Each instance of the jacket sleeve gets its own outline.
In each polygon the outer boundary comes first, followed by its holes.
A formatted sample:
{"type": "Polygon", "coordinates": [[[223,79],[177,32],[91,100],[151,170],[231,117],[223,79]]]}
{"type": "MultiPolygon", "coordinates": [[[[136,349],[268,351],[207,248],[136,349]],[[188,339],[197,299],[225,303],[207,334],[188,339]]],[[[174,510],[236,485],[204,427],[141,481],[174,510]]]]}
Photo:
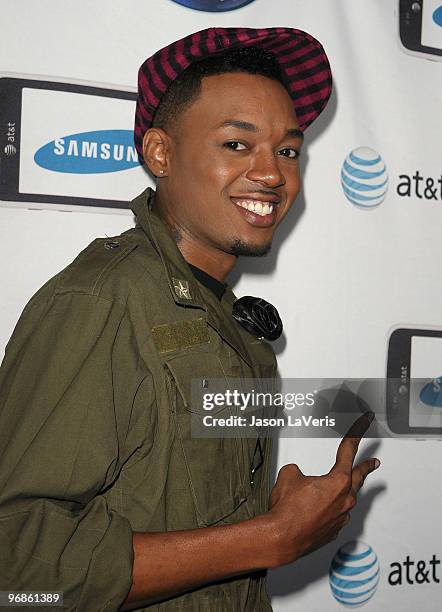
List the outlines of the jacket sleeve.
{"type": "Polygon", "coordinates": [[[123,305],[97,296],[71,292],[32,300],[25,309],[8,344],[0,373],[0,590],[56,590],[64,592],[64,609],[82,611],[117,610],[124,601],[131,587],[133,558],[132,531],[128,520],[108,505],[105,493],[117,479],[126,455],[131,453],[124,445],[131,425],[133,405],[141,401],[146,405],[155,401],[150,397],[140,400],[138,393],[153,393],[146,367],[139,359],[131,323],[123,305]]]}

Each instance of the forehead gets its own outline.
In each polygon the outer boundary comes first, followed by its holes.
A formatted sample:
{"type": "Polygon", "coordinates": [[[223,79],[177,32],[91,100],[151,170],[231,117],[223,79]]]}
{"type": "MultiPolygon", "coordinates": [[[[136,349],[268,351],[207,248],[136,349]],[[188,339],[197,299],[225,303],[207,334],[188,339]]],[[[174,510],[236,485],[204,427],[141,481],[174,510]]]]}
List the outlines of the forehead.
{"type": "Polygon", "coordinates": [[[292,100],[288,92],[280,82],[264,76],[245,73],[223,73],[225,74],[207,76],[202,79],[200,95],[191,105],[185,114],[187,120],[194,121],[198,118],[198,124],[202,126],[213,127],[220,124],[226,119],[239,118],[260,125],[271,124],[286,129],[298,126],[292,100]]]}

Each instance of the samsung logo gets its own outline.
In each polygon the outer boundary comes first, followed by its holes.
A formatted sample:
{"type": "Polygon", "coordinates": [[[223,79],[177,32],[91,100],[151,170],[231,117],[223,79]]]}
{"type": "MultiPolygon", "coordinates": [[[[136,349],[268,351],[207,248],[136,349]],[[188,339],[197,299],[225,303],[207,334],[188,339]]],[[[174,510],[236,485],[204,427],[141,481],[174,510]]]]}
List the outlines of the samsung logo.
{"type": "Polygon", "coordinates": [[[34,160],[37,165],[50,171],[77,174],[94,174],[115,172],[125,170],[139,166],[138,154],[133,143],[133,132],[129,130],[101,130],[74,134],[58,138],[42,146],[34,155],[34,160]]]}

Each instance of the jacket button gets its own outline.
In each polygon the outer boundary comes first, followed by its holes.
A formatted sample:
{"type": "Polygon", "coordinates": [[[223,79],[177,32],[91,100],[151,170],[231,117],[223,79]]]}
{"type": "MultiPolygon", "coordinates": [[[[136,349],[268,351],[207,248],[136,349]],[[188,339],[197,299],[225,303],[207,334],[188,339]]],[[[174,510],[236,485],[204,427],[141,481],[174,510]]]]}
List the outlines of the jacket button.
{"type": "Polygon", "coordinates": [[[104,243],[104,247],[107,249],[112,249],[117,248],[120,246],[119,242],[115,241],[107,241],[104,243]]]}

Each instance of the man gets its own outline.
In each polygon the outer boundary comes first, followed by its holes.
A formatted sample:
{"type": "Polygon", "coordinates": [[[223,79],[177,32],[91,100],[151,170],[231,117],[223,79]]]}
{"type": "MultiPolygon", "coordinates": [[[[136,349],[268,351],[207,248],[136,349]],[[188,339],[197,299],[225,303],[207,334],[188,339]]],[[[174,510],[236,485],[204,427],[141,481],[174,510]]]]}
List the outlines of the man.
{"type": "Polygon", "coordinates": [[[287,28],[211,28],[176,42],[155,54],[141,67],[135,133],[137,147],[151,173],[158,177],[156,193],[149,189],[131,204],[138,224],[117,238],[95,240],[65,269],[46,283],[28,303],[8,344],[0,378],[0,589],[63,591],[65,609],[82,611],[144,609],[154,610],[271,611],[265,588],[265,570],[291,562],[333,539],[347,520],[364,479],[379,463],[370,459],[352,468],[359,440],[370,420],[365,417],[339,447],[335,465],[326,476],[305,477],[295,465],[283,466],[269,497],[270,441],[241,438],[196,438],[191,435],[191,416],[202,411],[192,400],[189,381],[223,377],[275,377],[276,365],[273,349],[231,316],[236,297],[224,281],[240,255],[264,255],[270,248],[275,228],[284,219],[300,188],[299,157],[305,127],[322,111],[330,93],[330,71],[322,46],[308,34],[287,28]]]}

